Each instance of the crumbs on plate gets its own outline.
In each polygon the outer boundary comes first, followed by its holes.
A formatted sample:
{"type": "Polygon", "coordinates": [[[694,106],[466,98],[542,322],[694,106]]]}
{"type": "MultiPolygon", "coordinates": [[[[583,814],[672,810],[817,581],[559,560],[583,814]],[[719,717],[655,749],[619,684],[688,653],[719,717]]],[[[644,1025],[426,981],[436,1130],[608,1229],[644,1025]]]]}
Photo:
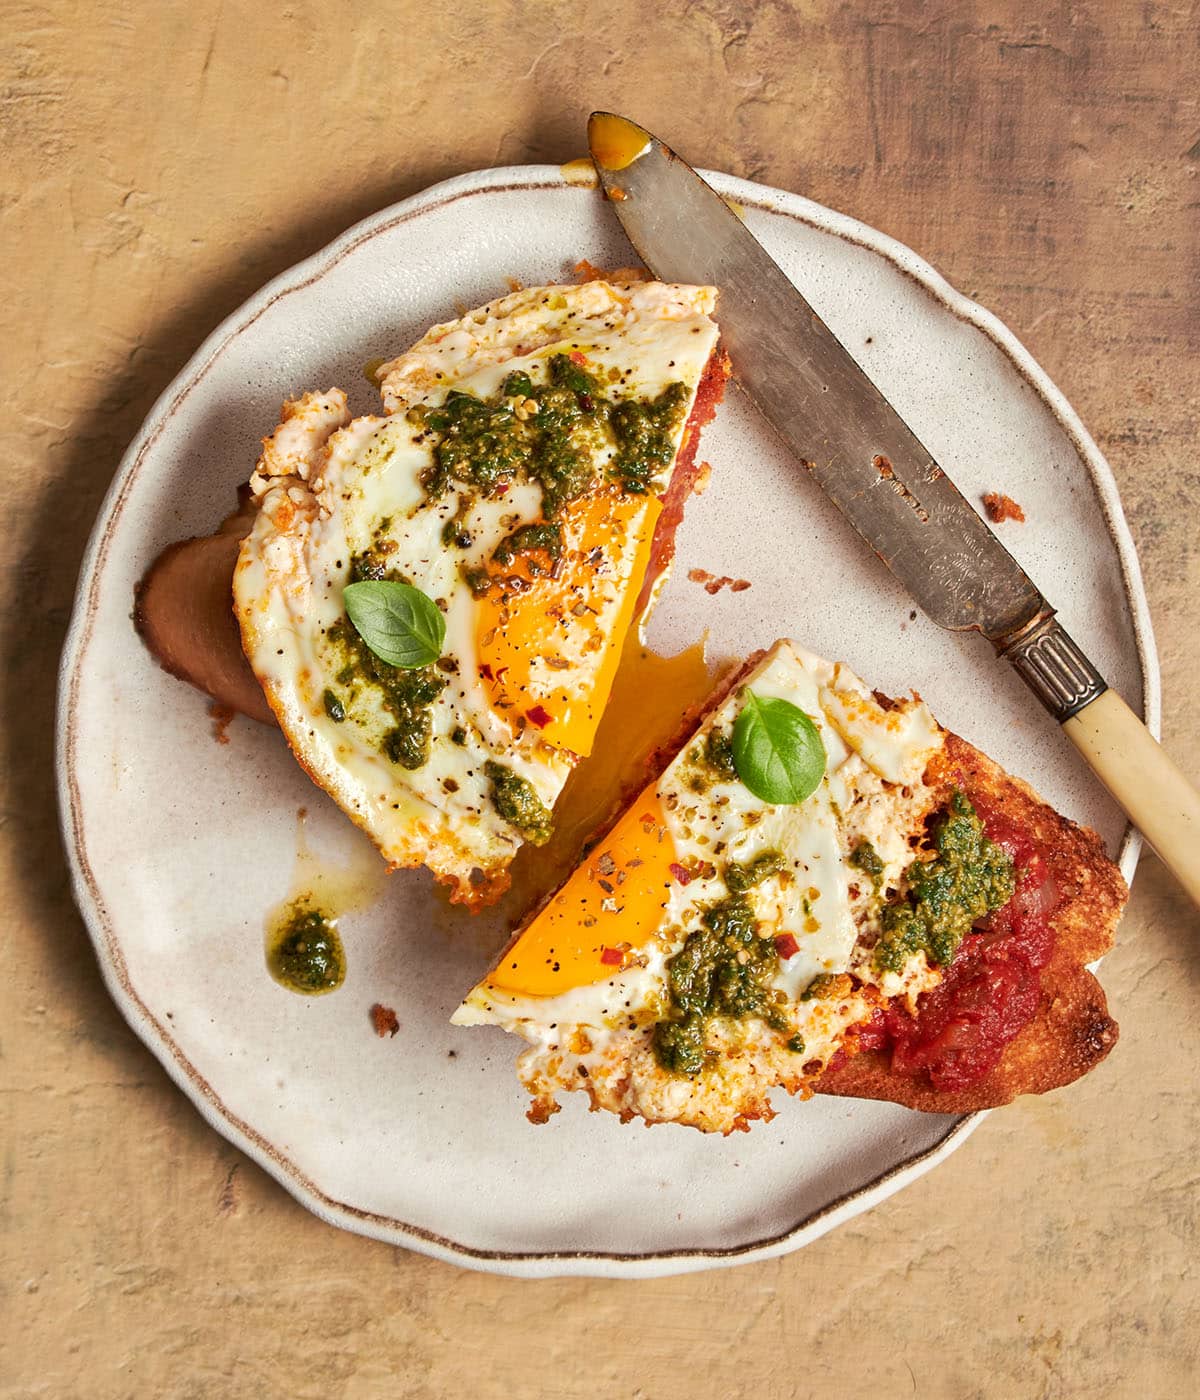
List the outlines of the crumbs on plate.
{"type": "Polygon", "coordinates": [[[697,567],[689,570],[687,577],[690,581],[702,584],[708,594],[714,595],[727,587],[733,592],[743,591],[751,587],[750,581],[745,579],[735,579],[729,576],[717,576],[697,567]]]}
{"type": "Polygon", "coordinates": [[[375,1033],[380,1037],[395,1036],[400,1028],[397,1016],[394,1010],[379,1003],[374,1003],[370,1009],[370,1016],[375,1033]]]}
{"type": "Polygon", "coordinates": [[[997,492],[988,492],[982,497],[989,520],[993,523],[1001,523],[1008,520],[1024,523],[1026,519],[1023,509],[1017,502],[1007,495],[997,492]]]}

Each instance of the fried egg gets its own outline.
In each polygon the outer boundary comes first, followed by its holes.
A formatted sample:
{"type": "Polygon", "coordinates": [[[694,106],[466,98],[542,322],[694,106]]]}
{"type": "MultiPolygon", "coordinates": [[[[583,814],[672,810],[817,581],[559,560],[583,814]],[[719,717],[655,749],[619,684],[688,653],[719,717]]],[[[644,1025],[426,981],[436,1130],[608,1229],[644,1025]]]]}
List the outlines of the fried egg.
{"type": "Polygon", "coordinates": [[[558,1090],[585,1089],[597,1107],[653,1121],[676,1121],[725,1132],[767,1112],[765,1092],[776,1083],[798,1093],[828,1065],[850,1027],[868,1018],[881,997],[904,997],[909,1005],[941,976],[918,951],[896,971],[878,972],[868,952],[878,934],[882,891],[898,888],[944,786],[926,779],[931,760],[943,744],[943,731],[917,698],[884,706],[850,670],[781,640],[739,679],[660,775],[640,793],[565,882],[532,917],[452,1017],[458,1025],[496,1024],[530,1042],[517,1068],[533,1098],[535,1122],[555,1111],[558,1090]],[[767,1014],[709,1023],[704,1073],[681,1075],[664,1068],[653,1048],[654,1027],[668,1017],[668,967],[706,915],[735,889],[749,902],[761,936],[773,937],[778,954],[766,992],[767,1014]],[[748,693],[787,701],[812,719],[825,750],[825,772],[812,796],[795,805],[774,805],[753,795],[730,761],[719,761],[748,693]],[[854,864],[864,841],[873,850],[874,877],[854,864]]]}
{"type": "Polygon", "coordinates": [[[713,288],[595,281],[583,285],[528,288],[430,330],[411,350],[377,371],[385,412],[352,419],[342,390],[306,394],[288,403],[250,478],[258,513],[234,572],[234,601],[246,654],[297,759],[396,866],[427,865],[461,903],[482,903],[504,890],[507,866],[524,839],[545,840],[550,812],[574,764],[589,753],[650,561],[664,493],[689,429],[689,414],[717,341],[713,288]],[[431,599],[446,622],[441,656],[409,672],[380,662],[348,619],[343,593],[348,583],[371,579],[404,582],[431,599]]]}

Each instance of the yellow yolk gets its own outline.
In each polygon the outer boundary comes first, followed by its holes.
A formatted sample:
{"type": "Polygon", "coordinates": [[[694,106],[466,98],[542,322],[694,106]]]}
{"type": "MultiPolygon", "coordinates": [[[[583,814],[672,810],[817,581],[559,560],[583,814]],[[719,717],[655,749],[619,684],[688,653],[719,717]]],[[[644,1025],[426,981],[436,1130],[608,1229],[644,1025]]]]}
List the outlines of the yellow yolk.
{"type": "Polygon", "coordinates": [[[653,786],[634,803],[505,954],[487,982],[495,988],[530,996],[553,996],[612,977],[622,969],[631,953],[659,927],[675,876],[670,868],[676,852],[653,786]]]}
{"type": "Polygon", "coordinates": [[[592,160],[586,156],[568,161],[560,166],[560,173],[568,184],[594,186],[596,182],[596,171],[592,160]]]}
{"type": "Polygon", "coordinates": [[[588,124],[589,147],[595,160],[606,171],[617,171],[627,168],[650,148],[651,140],[646,131],[628,120],[614,114],[600,112],[591,114],[588,124]]]}
{"type": "Polygon", "coordinates": [[[493,709],[519,728],[522,719],[549,744],[583,757],[589,754],[608,699],[649,559],[655,526],[662,507],[654,495],[628,496],[614,489],[597,492],[573,502],[561,514],[562,556],[554,563],[538,553],[536,573],[527,557],[505,572],[521,580],[520,586],[495,585],[479,603],[475,643],[481,674],[493,709]]]}
{"type": "Polygon", "coordinates": [[[663,657],[643,647],[636,626],[631,626],[590,758],[574,768],[554,809],[554,831],[549,843],[540,847],[525,845],[512,865],[511,908],[516,912],[528,912],[570,875],[590,838],[625,802],[621,799],[643,782],[649,755],[673,741],[680,730],[680,716],[706,699],[712,690],[713,676],[705,660],[703,641],[675,656],[663,657]]]}

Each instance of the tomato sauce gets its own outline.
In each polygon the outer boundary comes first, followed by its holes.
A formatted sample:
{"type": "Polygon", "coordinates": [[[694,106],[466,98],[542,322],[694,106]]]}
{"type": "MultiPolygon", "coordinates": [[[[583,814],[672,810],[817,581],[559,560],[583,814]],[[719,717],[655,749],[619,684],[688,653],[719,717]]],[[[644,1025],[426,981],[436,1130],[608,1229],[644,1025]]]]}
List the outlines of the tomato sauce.
{"type": "Polygon", "coordinates": [[[686,503],[693,491],[703,464],[695,461],[702,428],[713,419],[723,397],[729,372],[729,361],[719,346],[709,358],[699,384],[670,481],[662,498],[663,508],[656,525],[647,572],[637,603],[635,615],[640,616],[649,601],[655,583],[674,558],[676,532],[683,518],[686,503]]]}
{"type": "Polygon", "coordinates": [[[950,1091],[964,1088],[983,1078],[997,1065],[1005,1048],[1037,1013],[1040,1001],[1039,973],[1052,957],[1055,939],[1049,919],[1061,901],[1043,855],[1023,831],[987,801],[969,794],[989,838],[1004,848],[1013,859],[1017,875],[1016,889],[1009,902],[980,922],[962,942],[940,984],[920,997],[915,1017],[899,1004],[883,1008],[855,1032],[859,1050],[891,1050],[892,1071],[909,1076],[926,1072],[934,1089],[950,1091]]]}

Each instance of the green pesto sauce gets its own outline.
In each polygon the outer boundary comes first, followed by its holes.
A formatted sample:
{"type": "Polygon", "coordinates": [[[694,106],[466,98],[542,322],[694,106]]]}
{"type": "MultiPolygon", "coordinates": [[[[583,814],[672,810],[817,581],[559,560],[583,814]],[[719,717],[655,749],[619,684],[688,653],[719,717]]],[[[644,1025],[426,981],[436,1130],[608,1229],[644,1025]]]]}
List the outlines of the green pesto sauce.
{"type": "MultiPolygon", "coordinates": [[[[432,726],[431,706],[446,684],[446,680],[432,667],[406,669],[392,666],[373,653],[347,619],[341,619],[327,630],[327,638],[342,650],[344,662],[336,678],[342,686],[367,685],[376,690],[384,707],[396,722],[383,736],[380,747],[390,760],[409,770],[421,769],[428,757],[432,726]]],[[[327,691],[324,703],[327,713],[336,721],[337,717],[330,707],[330,696],[346,717],[345,701],[333,691],[327,691]]]]}
{"type": "Polygon", "coordinates": [[[373,543],[365,550],[353,555],[350,560],[350,583],[368,581],[391,581],[410,584],[412,579],[390,564],[390,556],[398,547],[395,542],[387,538],[386,533],[392,522],[389,516],[377,526],[373,543]]]}
{"type": "MultiPolygon", "coordinates": [[[[551,561],[557,561],[562,555],[562,529],[557,523],[537,522],[522,526],[507,536],[496,548],[492,556],[494,561],[503,566],[510,565],[518,553],[544,553],[551,561]]],[[[529,564],[531,574],[541,571],[533,560],[529,564]]]]}
{"type": "Polygon", "coordinates": [[[304,995],[318,995],[335,990],[345,978],[345,956],[343,946],[334,923],[321,912],[310,907],[306,897],[293,902],[269,933],[267,955],[268,968],[275,980],[288,989],[304,995]]]}
{"type": "Polygon", "coordinates": [[[848,863],[866,874],[871,878],[874,889],[878,892],[884,870],[884,864],[871,842],[864,838],[859,841],[851,851],[848,858],[848,863]]]}
{"type": "Polygon", "coordinates": [[[841,979],[837,974],[818,974],[810,982],[801,994],[799,1000],[804,1003],[823,999],[840,983],[841,979]]]}
{"type": "Polygon", "coordinates": [[[963,938],[978,920],[1007,903],[1015,888],[1014,864],[1006,852],[987,837],[970,801],[958,790],[932,830],[933,860],[913,862],[907,873],[908,893],[887,905],[882,912],[883,934],[874,951],[874,961],[880,971],[900,971],[910,955],[923,949],[931,962],[948,966],[963,938]]]}
{"type": "Polygon", "coordinates": [[[732,781],[737,779],[737,771],[734,758],[731,734],[723,731],[712,730],[707,737],[702,754],[704,764],[721,780],[732,781]]]}
{"type": "Polygon", "coordinates": [[[618,453],[613,465],[615,472],[627,494],[646,494],[653,477],[669,465],[673,456],[673,434],[682,418],[688,394],[683,383],[676,382],[667,386],[657,398],[645,403],[626,400],[616,403],[610,410],[610,423],[618,444],[618,453]]]}
{"type": "Polygon", "coordinates": [[[698,745],[689,752],[688,757],[695,768],[686,783],[692,792],[705,793],[716,781],[736,781],[737,775],[733,754],[731,734],[711,729],[703,745],[698,745]]]}
{"type": "Polygon", "coordinates": [[[669,1016],[654,1027],[654,1048],[659,1064],[670,1073],[696,1075],[705,1065],[707,1024],[715,1017],[743,1018],[759,1016],[777,1031],[786,1027],[776,1008],[771,981],[778,968],[778,956],[773,939],[760,937],[752,908],[743,894],[735,893],[704,910],[700,929],[690,933],[681,950],[668,963],[669,1016]]]}
{"type": "Polygon", "coordinates": [[[443,405],[410,409],[409,421],[432,437],[434,461],[422,480],[429,497],[440,499],[454,482],[477,489],[487,495],[516,478],[539,482],[543,490],[543,516],[552,521],[564,505],[585,493],[594,483],[596,450],[610,444],[617,448],[608,473],[627,493],[644,494],[655,475],[672,460],[674,435],[681,424],[689,394],[682,382],[671,383],[654,400],[609,399],[597,379],[563,354],[549,356],[547,383],[535,387],[529,375],[516,371],[506,378],[499,393],[486,400],[460,391],[450,391],[443,405]]]}
{"type": "Polygon", "coordinates": [[[552,833],[552,814],[541,801],[531,784],[507,767],[492,760],[487,760],[484,771],[490,785],[490,795],[494,806],[501,817],[520,832],[529,843],[536,846],[545,845],[552,833]]]}
{"type": "Polygon", "coordinates": [[[493,581],[491,573],[484,567],[463,566],[460,573],[474,596],[478,598],[486,595],[491,588],[493,581]]]}
{"type": "Polygon", "coordinates": [[[870,841],[864,838],[859,841],[851,851],[848,859],[850,864],[877,879],[883,874],[884,864],[870,841]]]}
{"type": "Polygon", "coordinates": [[[732,893],[742,893],[756,886],[766,879],[783,872],[786,868],[786,862],[781,852],[771,849],[762,852],[748,863],[730,862],[725,873],[725,884],[732,893]]]}
{"type": "Polygon", "coordinates": [[[442,529],[440,538],[443,545],[448,548],[454,546],[463,549],[469,548],[472,543],[472,537],[466,527],[466,518],[471,502],[465,498],[452,517],[446,521],[442,529]]]}

